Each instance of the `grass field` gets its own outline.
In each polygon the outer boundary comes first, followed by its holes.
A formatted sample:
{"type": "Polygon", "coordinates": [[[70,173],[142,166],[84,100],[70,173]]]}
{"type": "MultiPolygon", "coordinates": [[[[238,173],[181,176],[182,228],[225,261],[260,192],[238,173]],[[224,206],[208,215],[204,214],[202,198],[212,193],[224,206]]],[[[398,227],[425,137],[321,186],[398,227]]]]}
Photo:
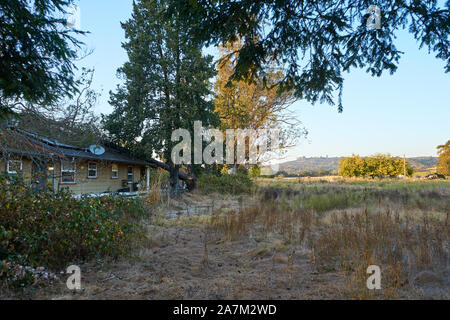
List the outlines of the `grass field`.
{"type": "Polygon", "coordinates": [[[350,180],[260,179],[253,194],[246,195],[205,194],[199,190],[175,200],[163,200],[153,208],[151,218],[143,222],[149,236],[132,258],[125,258],[118,261],[92,261],[81,265],[83,291],[77,294],[68,292],[62,279],[60,284],[34,291],[34,298],[77,299],[365,299],[450,299],[449,241],[450,185],[448,181],[372,180],[350,180]],[[366,285],[368,265],[378,265],[381,269],[382,290],[369,290],[366,285]]]}

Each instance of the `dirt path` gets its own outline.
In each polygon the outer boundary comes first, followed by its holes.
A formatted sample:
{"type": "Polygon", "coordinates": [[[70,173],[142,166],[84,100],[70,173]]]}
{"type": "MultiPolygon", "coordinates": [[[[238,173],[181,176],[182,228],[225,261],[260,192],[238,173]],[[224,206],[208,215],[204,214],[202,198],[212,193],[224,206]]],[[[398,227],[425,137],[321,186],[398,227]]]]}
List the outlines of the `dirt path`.
{"type": "MultiPolygon", "coordinates": [[[[156,226],[150,223],[147,227],[149,239],[133,258],[125,258],[116,262],[92,263],[81,265],[83,291],[79,293],[72,293],[65,286],[65,276],[61,277],[61,283],[55,284],[45,290],[37,290],[33,298],[41,299],[330,299],[343,297],[344,277],[343,273],[333,273],[319,274],[313,271],[310,266],[311,252],[297,248],[295,252],[280,240],[275,239],[258,241],[250,237],[235,241],[224,241],[218,233],[207,233],[200,227],[174,224],[170,226],[156,226]]],[[[195,194],[172,202],[165,207],[162,212],[163,219],[172,223],[189,216],[208,215],[216,211],[224,212],[238,210],[243,206],[251,205],[250,199],[217,196],[208,198],[195,194]]]]}
{"type": "Polygon", "coordinates": [[[56,285],[50,292],[37,294],[36,298],[53,299],[319,299],[343,298],[341,292],[343,275],[338,273],[316,274],[309,266],[309,252],[294,253],[290,258],[289,253],[279,243],[268,244],[249,241],[239,241],[228,243],[221,242],[216,239],[210,239],[205,250],[204,231],[195,228],[173,227],[152,227],[149,231],[153,237],[146,248],[141,250],[136,259],[120,261],[99,266],[88,264],[81,266],[83,292],[72,294],[62,284],[56,285]]]}

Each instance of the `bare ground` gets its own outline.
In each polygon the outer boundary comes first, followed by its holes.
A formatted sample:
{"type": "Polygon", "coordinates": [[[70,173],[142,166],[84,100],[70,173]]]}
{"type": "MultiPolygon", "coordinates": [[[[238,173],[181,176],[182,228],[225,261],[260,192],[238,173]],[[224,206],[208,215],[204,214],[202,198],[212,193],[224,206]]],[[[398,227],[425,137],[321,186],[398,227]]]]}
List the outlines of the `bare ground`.
{"type": "Polygon", "coordinates": [[[208,241],[205,255],[205,233],[199,229],[174,226],[175,227],[155,227],[149,230],[153,235],[151,242],[132,260],[128,259],[99,266],[88,264],[81,266],[83,293],[72,294],[61,285],[56,285],[52,292],[39,294],[36,298],[53,299],[331,299],[342,298],[343,274],[335,273],[319,274],[310,269],[310,256],[309,252],[299,252],[289,257],[290,252],[280,244],[275,243],[270,246],[249,241],[237,241],[230,243],[224,243],[216,240],[208,241]]]}

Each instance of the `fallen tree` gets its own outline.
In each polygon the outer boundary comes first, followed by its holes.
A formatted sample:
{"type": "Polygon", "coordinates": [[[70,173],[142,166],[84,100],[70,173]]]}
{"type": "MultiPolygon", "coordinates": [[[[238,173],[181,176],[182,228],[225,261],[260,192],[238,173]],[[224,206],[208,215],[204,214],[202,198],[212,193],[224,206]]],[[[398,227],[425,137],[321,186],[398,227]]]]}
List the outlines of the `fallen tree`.
{"type": "MultiPolygon", "coordinates": [[[[197,178],[194,176],[196,175],[188,174],[179,170],[178,171],[178,178],[186,182],[186,183],[188,190],[192,190],[196,188],[197,186],[197,178]]],[[[148,160],[148,162],[152,164],[154,168],[161,168],[169,172],[170,172],[170,166],[167,164],[163,162],[153,159],[148,160]]]]}

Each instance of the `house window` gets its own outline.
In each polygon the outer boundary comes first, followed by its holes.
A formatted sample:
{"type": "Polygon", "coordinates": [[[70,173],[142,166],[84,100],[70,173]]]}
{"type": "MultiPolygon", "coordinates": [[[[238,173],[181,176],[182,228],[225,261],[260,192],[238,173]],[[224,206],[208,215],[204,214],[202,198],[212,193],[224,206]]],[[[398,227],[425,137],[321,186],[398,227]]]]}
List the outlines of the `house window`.
{"type": "Polygon", "coordinates": [[[22,161],[20,160],[8,160],[7,163],[7,173],[15,175],[22,171],[22,161]]]}
{"type": "Polygon", "coordinates": [[[128,168],[127,177],[128,182],[133,182],[133,166],[129,166],[128,168]]]}
{"type": "Polygon", "coordinates": [[[76,167],[75,162],[67,161],[62,161],[61,164],[61,182],[64,183],[75,183],[76,181],[76,167]]]}
{"type": "Polygon", "coordinates": [[[113,179],[117,179],[119,175],[119,169],[117,164],[112,164],[112,177],[113,179]]]}
{"type": "Polygon", "coordinates": [[[97,178],[97,163],[93,162],[89,162],[88,165],[88,178],[97,178]]]}

